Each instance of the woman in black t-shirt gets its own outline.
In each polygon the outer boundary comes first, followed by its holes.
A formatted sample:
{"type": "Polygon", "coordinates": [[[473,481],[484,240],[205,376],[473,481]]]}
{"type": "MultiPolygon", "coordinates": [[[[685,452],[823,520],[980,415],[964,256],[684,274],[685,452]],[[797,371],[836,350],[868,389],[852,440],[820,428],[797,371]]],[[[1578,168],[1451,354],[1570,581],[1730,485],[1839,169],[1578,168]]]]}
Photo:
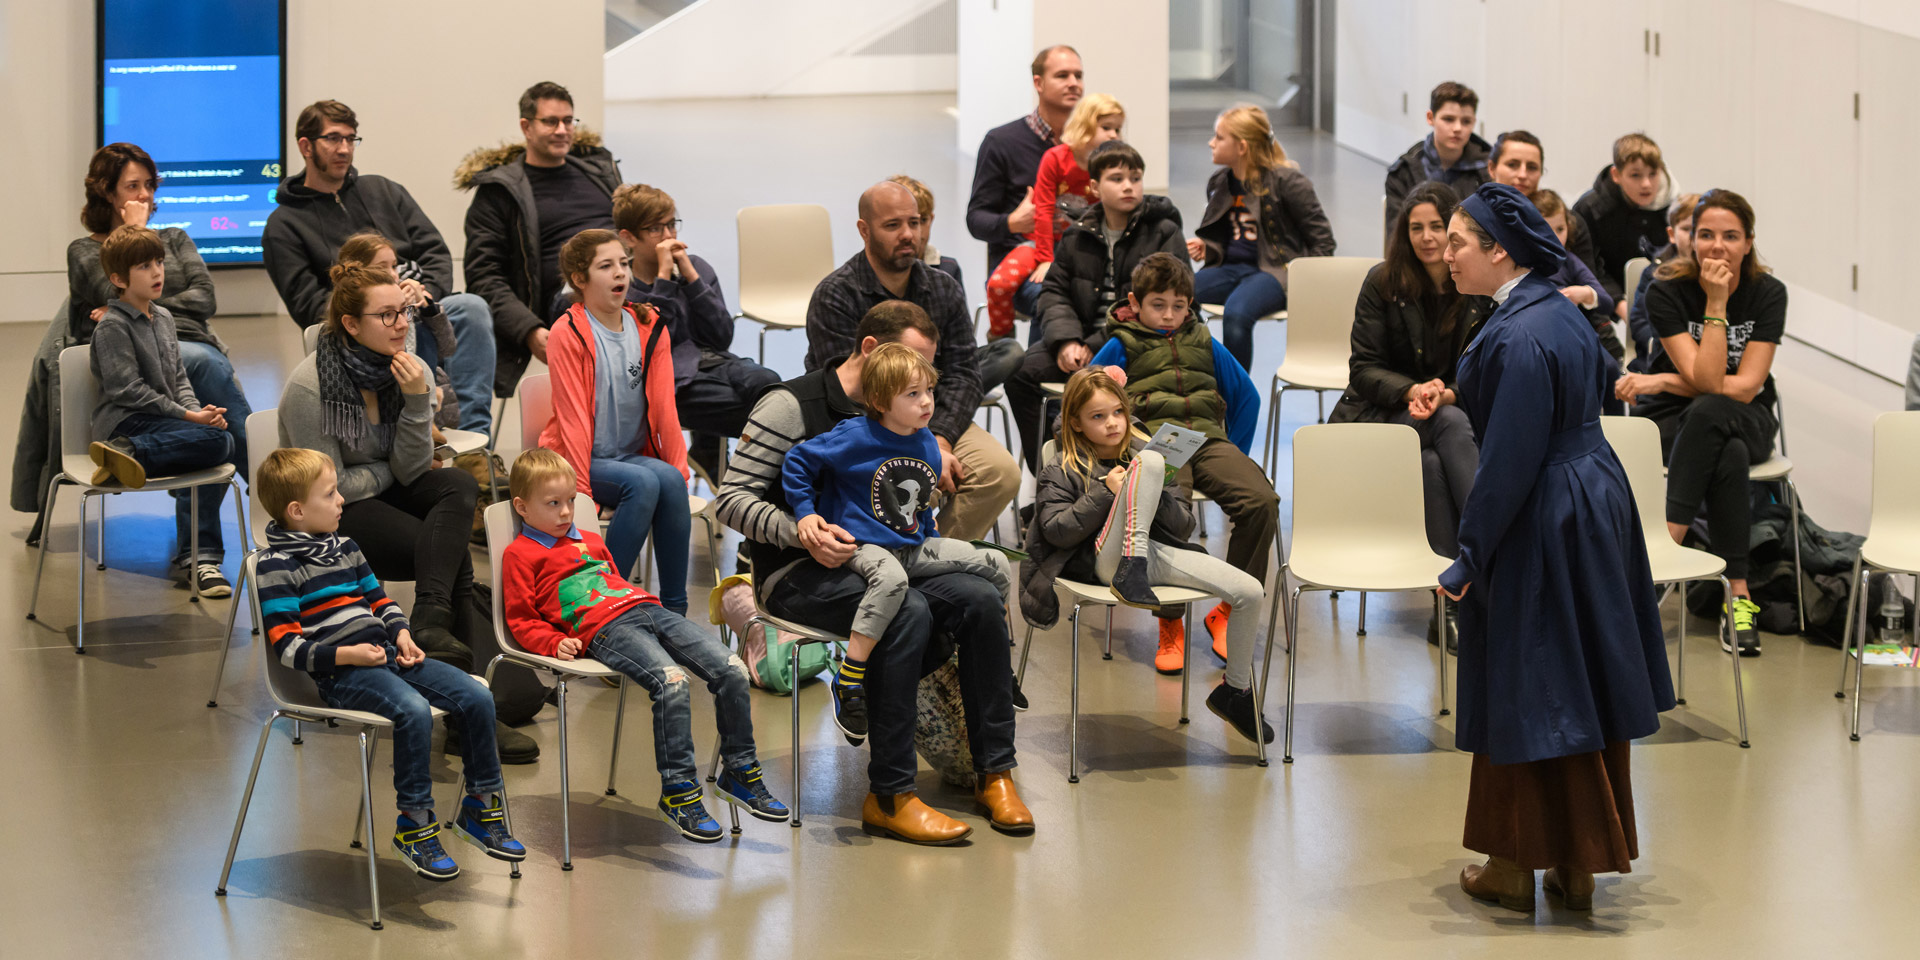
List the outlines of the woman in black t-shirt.
{"type": "Polygon", "coordinates": [[[1750,515],[1748,468],[1769,458],[1777,425],[1771,364],[1786,323],[1786,287],[1759,263],[1754,247],[1754,212],[1744,197],[1723,189],[1703,193],[1694,215],[1692,257],[1678,256],[1662,265],[1647,293],[1648,315],[1658,340],[1647,374],[1626,374],[1617,381],[1615,394],[1658,423],[1669,467],[1666,515],[1670,532],[1678,543],[1704,501],[1713,552],[1724,559],[1733,594],[1731,614],[1741,656],[1758,656],[1760,648],[1747,579],[1750,515]]]}

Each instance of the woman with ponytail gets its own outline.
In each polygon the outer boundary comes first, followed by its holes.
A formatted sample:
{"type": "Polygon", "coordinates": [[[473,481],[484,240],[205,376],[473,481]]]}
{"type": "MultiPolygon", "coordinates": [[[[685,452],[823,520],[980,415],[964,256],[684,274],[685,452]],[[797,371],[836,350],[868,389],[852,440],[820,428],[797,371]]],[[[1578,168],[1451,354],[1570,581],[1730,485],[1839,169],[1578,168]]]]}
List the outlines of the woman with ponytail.
{"type": "MultiPolygon", "coordinates": [[[[294,368],[283,391],[279,409],[279,445],[316,450],[332,458],[343,506],[338,532],[358,544],[379,579],[415,581],[415,602],[409,618],[414,640],[427,655],[471,671],[481,664],[474,652],[490,656],[494,646],[488,617],[476,606],[469,543],[478,490],[474,477],[437,459],[431,433],[432,383],[426,364],[404,348],[413,322],[406,295],[391,272],[371,266],[336,264],[331,271],[333,288],[315,351],[294,368]]],[[[539,756],[533,740],[502,727],[496,730],[502,763],[527,763],[539,756]]],[[[508,719],[531,712],[508,708],[503,700],[495,712],[508,719]]]]}
{"type": "Polygon", "coordinates": [[[1198,303],[1224,305],[1224,346],[1243,367],[1252,370],[1252,327],[1261,317],[1286,308],[1287,263],[1298,256],[1331,256],[1337,242],[1311,183],[1276,140],[1264,109],[1254,105],[1239,105],[1220,113],[1209,143],[1213,162],[1222,166],[1208,181],[1206,210],[1188,245],[1190,258],[1205,264],[1194,276],[1198,303]]]}

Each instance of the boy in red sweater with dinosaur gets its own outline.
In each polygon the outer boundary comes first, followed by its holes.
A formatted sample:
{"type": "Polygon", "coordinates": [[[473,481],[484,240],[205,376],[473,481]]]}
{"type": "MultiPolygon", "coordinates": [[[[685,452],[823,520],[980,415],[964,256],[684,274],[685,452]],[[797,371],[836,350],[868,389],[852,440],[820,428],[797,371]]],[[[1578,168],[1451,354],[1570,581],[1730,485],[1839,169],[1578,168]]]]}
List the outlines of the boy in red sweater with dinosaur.
{"type": "Polygon", "coordinates": [[[589,655],[642,685],[652,698],[656,761],[664,785],[658,807],[664,819],[684,836],[697,842],[718,842],[722,828],[705,811],[692,738],[688,672],[703,680],[714,695],[723,769],[715,782],[722,800],[743,808],[759,819],[778,822],[788,818],[788,808],[770,794],[762,778],[752,736],[747,673],[741,660],[706,632],[662,606],[658,598],[621,578],[600,535],[574,525],[575,473],[564,458],[545,447],[522,452],[511,469],[510,487],[523,530],[504,551],[502,575],[507,626],[518,643],[531,652],[565,661],[589,655]]]}

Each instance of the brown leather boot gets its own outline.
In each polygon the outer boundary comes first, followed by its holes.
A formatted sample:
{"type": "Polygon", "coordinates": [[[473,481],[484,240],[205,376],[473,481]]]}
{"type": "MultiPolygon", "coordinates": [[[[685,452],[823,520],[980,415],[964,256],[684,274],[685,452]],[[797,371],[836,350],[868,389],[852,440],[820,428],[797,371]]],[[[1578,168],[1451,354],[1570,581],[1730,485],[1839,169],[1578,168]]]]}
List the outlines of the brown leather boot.
{"type": "Polygon", "coordinates": [[[980,775],[975,795],[976,802],[983,808],[994,830],[1010,835],[1022,836],[1032,834],[1035,828],[1032,814],[1020,798],[1009,771],[980,775]]]}
{"type": "Polygon", "coordinates": [[[870,792],[866,797],[862,809],[863,830],[871,835],[883,835],[920,845],[951,845],[967,838],[971,832],[970,827],[933,809],[920,801],[914,793],[910,792],[883,798],[870,792]]]}
{"type": "Polygon", "coordinates": [[[1561,866],[1547,869],[1544,873],[1542,880],[1543,889],[1549,894],[1560,898],[1567,909],[1587,911],[1592,909],[1592,899],[1595,888],[1595,881],[1591,873],[1561,866]]]}
{"type": "Polygon", "coordinates": [[[1484,865],[1475,864],[1463,868],[1460,877],[1460,888],[1474,898],[1498,902],[1502,907],[1523,912],[1532,912],[1536,906],[1532,872],[1521,868],[1511,861],[1491,856],[1484,865]]]}

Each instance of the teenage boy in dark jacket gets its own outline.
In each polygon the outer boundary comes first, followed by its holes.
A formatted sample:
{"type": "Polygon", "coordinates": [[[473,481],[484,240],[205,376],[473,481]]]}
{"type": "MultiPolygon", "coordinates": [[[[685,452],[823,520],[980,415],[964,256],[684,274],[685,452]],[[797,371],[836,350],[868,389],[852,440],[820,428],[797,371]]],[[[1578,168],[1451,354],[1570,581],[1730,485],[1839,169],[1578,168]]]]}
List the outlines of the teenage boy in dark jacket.
{"type": "Polygon", "coordinates": [[[1615,302],[1624,303],[1624,264],[1637,257],[1651,258],[1667,244],[1667,211],[1674,195],[1671,179],[1657,144],[1644,134],[1634,133],[1620,137],[1613,145],[1613,163],[1599,171],[1590,190],[1581,196],[1572,208],[1589,226],[1597,259],[1595,273],[1615,302]]]}
{"type": "Polygon", "coordinates": [[[1426,121],[1434,130],[1423,141],[1412,146],[1389,167],[1385,183],[1386,204],[1384,219],[1388,233],[1406,195],[1419,183],[1431,180],[1447,184],[1459,196],[1465,196],[1489,180],[1488,161],[1491,151],[1489,144],[1473,132],[1476,120],[1478,97],[1472,89],[1453,81],[1446,81],[1432,89],[1426,121]]]}
{"type": "Polygon", "coordinates": [[[1040,333],[1006,388],[1029,468],[1038,476],[1038,452],[1045,441],[1039,422],[1044,395],[1040,383],[1063,383],[1105,344],[1109,320],[1117,310],[1126,309],[1133,268],[1155,251],[1184,258],[1186,249],[1179,212],[1168,198],[1143,195],[1144,160],[1134,148],[1115,140],[1099,147],[1087,161],[1098,199],[1062,236],[1043,283],[1034,321],[1040,333]]]}
{"type": "Polygon", "coordinates": [[[563,286],[557,255],[566,241],[583,229],[613,229],[612,196],[620,181],[617,162],[595,134],[578,130],[570,93],[558,84],[543,81],[529,88],[520,99],[520,127],[526,142],[474,150],[455,171],[455,186],[475,192],[465,220],[466,248],[463,261],[468,287],[485,298],[493,313],[497,356],[494,390],[500,396],[510,396],[532,357],[545,361],[548,329],[563,311],[554,309],[563,286]]]}
{"type": "Polygon", "coordinates": [[[404,187],[378,175],[360,174],[352,165],[358,137],[357,115],[346,104],[324,99],[303,108],[296,122],[297,145],[306,166],[283,179],[262,236],[263,257],[270,279],[295,322],[304,328],[322,321],[332,286],[330,272],[345,239],[368,230],[384,236],[394,249],[398,276],[419,282],[451,323],[457,348],[442,360],[459,403],[459,429],[485,433],[491,429],[491,384],[495,361],[492,315],[485,300],[473,293],[455,293],[450,251],[439,231],[404,187]]]}

